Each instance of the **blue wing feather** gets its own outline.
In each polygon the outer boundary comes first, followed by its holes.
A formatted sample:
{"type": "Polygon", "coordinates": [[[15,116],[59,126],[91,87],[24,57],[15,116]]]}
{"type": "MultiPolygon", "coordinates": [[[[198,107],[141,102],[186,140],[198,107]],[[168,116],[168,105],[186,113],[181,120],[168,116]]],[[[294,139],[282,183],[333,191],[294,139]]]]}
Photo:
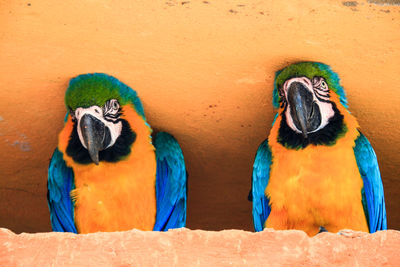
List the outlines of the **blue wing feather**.
{"type": "Polygon", "coordinates": [[[360,135],[355,142],[354,152],[360,173],[363,180],[362,199],[365,214],[369,226],[370,234],[380,230],[386,230],[387,228],[386,210],[385,208],[384,191],[376,155],[371,145],[365,136],[361,132],[360,135]]]}
{"type": "Polygon", "coordinates": [[[255,161],[253,165],[252,184],[252,190],[251,194],[253,203],[253,207],[252,211],[253,215],[253,220],[255,231],[263,231],[265,223],[269,215],[271,210],[268,197],[265,194],[265,190],[268,184],[270,175],[270,168],[272,161],[272,155],[268,143],[268,139],[266,139],[259,147],[256,154],[255,161]]]}
{"type": "Polygon", "coordinates": [[[156,158],[157,162],[156,185],[156,196],[157,204],[156,221],[153,230],[158,231],[167,231],[167,229],[184,227],[186,223],[187,177],[183,154],[179,145],[175,138],[167,133],[163,132],[159,132],[155,138],[156,158]]]}
{"type": "Polygon", "coordinates": [[[63,159],[63,155],[57,148],[53,154],[48,171],[48,191],[47,196],[51,222],[53,231],[60,232],[70,232],[77,233],[76,227],[74,221],[74,206],[70,196],[70,191],[75,188],[73,171],[71,168],[67,167],[63,159]]]}

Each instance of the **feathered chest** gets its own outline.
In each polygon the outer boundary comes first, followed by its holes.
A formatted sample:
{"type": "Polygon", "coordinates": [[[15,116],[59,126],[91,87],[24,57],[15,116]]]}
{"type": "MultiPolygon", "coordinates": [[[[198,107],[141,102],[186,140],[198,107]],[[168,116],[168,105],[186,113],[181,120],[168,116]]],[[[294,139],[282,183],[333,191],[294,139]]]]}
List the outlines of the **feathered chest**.
{"type": "Polygon", "coordinates": [[[311,206],[314,209],[328,209],[340,211],[345,206],[353,203],[361,207],[361,191],[363,184],[359,171],[353,149],[358,132],[353,125],[352,117],[346,113],[345,118],[348,128],[347,132],[342,136],[332,145],[309,145],[305,148],[296,150],[287,148],[277,142],[278,128],[275,123],[269,138],[269,143],[272,155],[272,162],[269,182],[265,192],[270,197],[272,208],[280,209],[289,207],[295,212],[300,211],[307,211],[311,206]]]}
{"type": "Polygon", "coordinates": [[[156,207],[155,186],[156,164],[154,150],[149,149],[147,153],[141,153],[139,157],[132,156],[126,160],[116,163],[101,163],[97,166],[94,165],[87,168],[74,168],[76,189],[70,193],[75,200],[75,222],[80,233],[85,233],[99,231],[121,231],[135,228],[143,230],[152,230],[155,220],[156,207]]]}
{"type": "Polygon", "coordinates": [[[310,147],[301,151],[272,151],[273,161],[271,168],[270,180],[267,188],[267,192],[270,196],[273,204],[279,206],[283,205],[287,202],[293,203],[302,202],[304,203],[326,201],[323,203],[332,203],[339,199],[343,199],[351,197],[356,193],[361,200],[362,180],[357,165],[352,147],[345,148],[325,147],[321,148],[317,147],[310,147]]]}

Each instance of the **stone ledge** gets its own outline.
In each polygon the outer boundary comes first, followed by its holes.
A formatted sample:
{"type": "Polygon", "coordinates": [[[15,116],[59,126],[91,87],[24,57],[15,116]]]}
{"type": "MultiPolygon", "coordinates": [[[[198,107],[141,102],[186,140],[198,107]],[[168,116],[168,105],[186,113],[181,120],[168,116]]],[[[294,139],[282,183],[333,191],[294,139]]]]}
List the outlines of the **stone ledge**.
{"type": "Polygon", "coordinates": [[[350,231],[346,231],[346,235],[340,235],[329,233],[322,233],[312,238],[308,237],[304,232],[295,230],[285,231],[276,231],[269,229],[259,233],[255,233],[238,230],[226,230],[217,232],[200,230],[178,229],[165,232],[148,232],[133,230],[125,232],[101,233],[78,235],[67,233],[58,233],[16,234],[6,229],[0,229],[0,266],[142,266],[274,266],[287,265],[326,266],[331,264],[346,266],[394,266],[400,264],[400,232],[391,230],[370,234],[350,231]]]}

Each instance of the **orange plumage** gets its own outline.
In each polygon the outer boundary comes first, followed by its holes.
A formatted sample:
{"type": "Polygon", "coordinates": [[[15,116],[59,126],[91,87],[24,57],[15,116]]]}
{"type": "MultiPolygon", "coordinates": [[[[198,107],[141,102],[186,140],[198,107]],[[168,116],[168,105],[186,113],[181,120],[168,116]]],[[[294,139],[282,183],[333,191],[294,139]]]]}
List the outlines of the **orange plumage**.
{"type": "Polygon", "coordinates": [[[87,233],[97,231],[121,231],[135,228],[143,230],[152,230],[155,222],[156,210],[155,184],[156,170],[155,150],[150,137],[151,129],[129,103],[124,108],[122,118],[128,121],[136,135],[136,139],[132,146],[132,152],[117,164],[106,162],[101,162],[97,165],[85,165],[77,163],[65,153],[73,127],[73,123],[70,115],[64,127],[59,136],[59,150],[63,153],[65,162],[74,169],[76,189],[72,191],[71,195],[75,202],[75,222],[79,233],[87,233]]]}
{"type": "Polygon", "coordinates": [[[270,199],[271,211],[265,226],[276,229],[302,229],[310,235],[318,234],[321,225],[331,232],[336,232],[344,228],[368,232],[368,227],[361,200],[361,190],[364,185],[358,169],[353,149],[355,140],[359,134],[357,120],[340,104],[337,95],[332,93],[331,100],[336,103],[339,110],[344,117],[344,122],[347,127],[345,135],[338,138],[336,144],[332,146],[323,146],[309,145],[303,149],[288,149],[276,141],[281,120],[280,115],[274,124],[268,139],[273,157],[269,182],[265,192],[270,199]]]}

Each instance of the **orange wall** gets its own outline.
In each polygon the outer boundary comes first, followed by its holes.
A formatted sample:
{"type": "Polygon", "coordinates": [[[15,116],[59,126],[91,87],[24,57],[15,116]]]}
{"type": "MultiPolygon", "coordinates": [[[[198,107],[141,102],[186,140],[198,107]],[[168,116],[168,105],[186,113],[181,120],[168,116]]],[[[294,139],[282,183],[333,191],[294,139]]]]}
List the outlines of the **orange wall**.
{"type": "Polygon", "coordinates": [[[271,97],[274,72],[289,63],[301,60],[314,60],[330,64],[340,75],[348,94],[350,111],[357,116],[363,131],[375,148],[381,168],[386,195],[389,227],[400,229],[400,183],[399,176],[400,156],[399,98],[400,86],[400,6],[370,4],[364,1],[345,3],[331,0],[263,1],[133,1],[129,0],[21,1],[0,1],[0,227],[7,227],[15,231],[50,231],[46,198],[47,167],[66,113],[63,98],[69,79],[79,74],[90,72],[105,72],[115,76],[137,90],[144,104],[146,114],[152,127],[172,132],[180,142],[188,165],[189,176],[188,228],[215,229],[227,228],[252,229],[251,204],[247,201],[253,158],[258,146],[266,137],[270,129],[273,113],[271,97]]]}

